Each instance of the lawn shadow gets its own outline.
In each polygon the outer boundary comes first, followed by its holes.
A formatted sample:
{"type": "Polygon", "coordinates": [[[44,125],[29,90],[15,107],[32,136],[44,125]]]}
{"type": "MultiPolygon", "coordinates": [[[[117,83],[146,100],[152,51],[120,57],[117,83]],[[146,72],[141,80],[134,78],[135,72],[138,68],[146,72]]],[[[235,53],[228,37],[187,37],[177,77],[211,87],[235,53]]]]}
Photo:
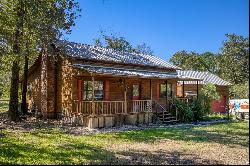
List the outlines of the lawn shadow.
{"type": "Polygon", "coordinates": [[[178,151],[174,151],[168,152],[159,150],[157,151],[144,151],[146,150],[138,151],[132,150],[130,149],[129,151],[125,151],[117,152],[116,153],[117,158],[112,162],[112,164],[119,165],[129,165],[127,164],[136,165],[186,165],[195,165],[212,164],[216,165],[221,164],[219,161],[213,160],[203,159],[193,154],[183,153],[178,151]]]}
{"type": "Polygon", "coordinates": [[[27,143],[19,141],[15,139],[5,139],[1,141],[0,150],[0,158],[4,158],[6,161],[0,161],[0,164],[8,165],[17,164],[75,164],[100,164],[104,163],[109,164],[115,158],[114,154],[100,147],[95,146],[84,143],[75,142],[71,143],[48,146],[42,146],[38,144],[27,143]]]}

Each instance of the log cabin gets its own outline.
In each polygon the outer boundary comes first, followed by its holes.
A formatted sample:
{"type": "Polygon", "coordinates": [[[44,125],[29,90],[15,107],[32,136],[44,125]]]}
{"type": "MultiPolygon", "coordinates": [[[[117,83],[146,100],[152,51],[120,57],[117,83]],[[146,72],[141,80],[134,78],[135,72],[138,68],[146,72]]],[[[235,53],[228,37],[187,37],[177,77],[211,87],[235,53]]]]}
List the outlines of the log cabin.
{"type": "MultiPolygon", "coordinates": [[[[163,123],[176,122],[177,112],[174,115],[169,113],[173,99],[177,97],[177,85],[178,81],[200,81],[200,78],[178,74],[179,67],[174,65],[155,56],[135,53],[123,52],[101,47],[65,41],[61,41],[53,55],[48,55],[45,50],[42,50],[40,55],[29,69],[28,78],[28,94],[29,108],[38,110],[44,118],[57,118],[61,119],[66,123],[73,123],[93,128],[119,126],[124,124],[135,125],[145,123],[152,123],[155,114],[163,123]]],[[[179,97],[183,100],[187,99],[179,97]]]]}

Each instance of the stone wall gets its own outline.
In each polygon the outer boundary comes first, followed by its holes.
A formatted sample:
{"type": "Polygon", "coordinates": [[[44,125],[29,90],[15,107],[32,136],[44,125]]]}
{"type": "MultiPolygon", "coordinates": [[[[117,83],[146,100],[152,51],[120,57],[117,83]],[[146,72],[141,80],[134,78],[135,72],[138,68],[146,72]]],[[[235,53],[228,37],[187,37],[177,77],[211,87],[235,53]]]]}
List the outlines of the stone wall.
{"type": "Polygon", "coordinates": [[[72,99],[73,91],[73,79],[74,73],[73,69],[71,65],[72,64],[70,60],[65,59],[63,60],[62,60],[60,64],[60,68],[58,72],[58,78],[59,76],[58,83],[58,98],[59,96],[58,103],[58,114],[61,114],[62,112],[66,113],[68,112],[72,112],[72,107],[73,97],[72,99]]]}
{"type": "Polygon", "coordinates": [[[41,67],[41,111],[43,115],[44,118],[54,118],[56,117],[55,110],[55,100],[56,80],[55,69],[56,71],[55,61],[53,56],[48,56],[48,55],[44,53],[42,54],[41,67]]]}
{"type": "Polygon", "coordinates": [[[89,128],[97,128],[120,127],[124,125],[135,125],[146,124],[150,124],[152,123],[152,119],[153,113],[149,112],[143,112],[139,113],[124,115],[109,115],[103,116],[105,115],[101,115],[91,116],[93,115],[87,116],[72,114],[69,116],[67,116],[63,117],[63,119],[64,123],[68,123],[83,126],[85,126],[89,128]]]}

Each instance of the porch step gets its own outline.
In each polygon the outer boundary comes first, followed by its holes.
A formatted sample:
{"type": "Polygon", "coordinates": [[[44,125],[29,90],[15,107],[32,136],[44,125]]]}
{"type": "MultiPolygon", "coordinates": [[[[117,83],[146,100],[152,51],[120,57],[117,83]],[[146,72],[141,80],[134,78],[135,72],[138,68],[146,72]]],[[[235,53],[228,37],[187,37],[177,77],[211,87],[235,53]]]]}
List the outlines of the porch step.
{"type": "Polygon", "coordinates": [[[157,117],[162,118],[175,117],[173,115],[161,115],[163,116],[159,116],[157,117]]]}
{"type": "Polygon", "coordinates": [[[166,120],[168,121],[163,121],[163,124],[170,124],[177,123],[177,121],[175,120],[166,120]]]}
{"type": "Polygon", "coordinates": [[[158,116],[171,116],[173,114],[167,113],[163,113],[165,114],[161,113],[159,114],[158,112],[158,116]]]}
{"type": "Polygon", "coordinates": [[[169,120],[176,119],[176,117],[166,117],[162,118],[158,118],[161,120],[169,120]]]}
{"type": "Polygon", "coordinates": [[[156,104],[156,113],[157,111],[156,115],[160,121],[164,124],[167,124],[176,123],[177,121],[175,116],[165,109],[166,108],[162,106],[158,103],[154,103],[156,104]]]}

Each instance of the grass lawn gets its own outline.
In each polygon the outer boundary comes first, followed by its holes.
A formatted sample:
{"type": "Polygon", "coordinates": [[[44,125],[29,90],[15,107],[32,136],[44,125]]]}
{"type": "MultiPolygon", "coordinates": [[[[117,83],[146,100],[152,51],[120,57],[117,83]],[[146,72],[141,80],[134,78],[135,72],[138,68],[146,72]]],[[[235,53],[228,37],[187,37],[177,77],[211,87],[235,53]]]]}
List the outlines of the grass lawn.
{"type": "Polygon", "coordinates": [[[178,128],[151,129],[136,131],[130,131],[115,133],[111,133],[91,135],[74,135],[65,133],[56,128],[46,129],[35,129],[31,131],[13,130],[8,129],[3,130],[4,136],[0,137],[0,164],[249,164],[249,122],[233,122],[200,127],[178,128]]]}

